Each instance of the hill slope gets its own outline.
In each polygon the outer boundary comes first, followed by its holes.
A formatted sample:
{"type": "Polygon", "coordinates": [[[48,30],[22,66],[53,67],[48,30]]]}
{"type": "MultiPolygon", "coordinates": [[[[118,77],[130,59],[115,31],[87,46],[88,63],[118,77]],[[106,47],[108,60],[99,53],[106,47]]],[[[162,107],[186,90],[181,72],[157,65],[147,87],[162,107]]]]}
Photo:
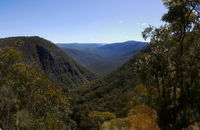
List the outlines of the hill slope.
{"type": "Polygon", "coordinates": [[[22,55],[20,51],[15,49],[11,47],[5,47],[2,49],[0,49],[0,98],[1,105],[0,115],[0,128],[10,130],[19,129],[17,130],[26,129],[71,129],[75,124],[75,122],[71,120],[70,114],[71,112],[69,108],[69,103],[66,95],[61,88],[51,81],[49,79],[46,75],[39,70],[29,65],[24,64],[22,55]],[[53,119],[53,120],[57,120],[53,124],[48,122],[53,119]],[[16,125],[17,120],[19,123],[19,125],[16,125]],[[52,112],[54,116],[50,116],[52,112]]]}
{"type": "Polygon", "coordinates": [[[85,124],[88,124],[88,114],[92,111],[106,111],[115,113],[118,117],[123,117],[127,116],[127,113],[130,108],[140,102],[140,96],[138,92],[137,93],[137,89],[143,89],[139,86],[137,85],[141,82],[138,80],[138,75],[136,71],[136,62],[141,54],[148,49],[144,49],[140,54],[134,56],[127,62],[119,68],[111,73],[102,78],[98,80],[78,88],[74,89],[70,91],[71,98],[71,103],[73,107],[74,115],[74,120],[76,120],[81,128],[86,129],[89,127],[85,124]],[[86,108],[84,109],[81,108],[86,108]]]}
{"type": "Polygon", "coordinates": [[[59,48],[51,42],[46,40],[39,37],[11,37],[13,38],[8,38],[0,39],[0,47],[9,46],[11,46],[23,52],[24,60],[24,62],[37,68],[43,71],[55,82],[59,84],[65,88],[66,89],[72,88],[82,84],[88,82],[94,78],[94,75],[76,63],[59,48]]]}
{"type": "Polygon", "coordinates": [[[93,72],[98,74],[99,75],[104,75],[116,69],[121,65],[124,63],[134,55],[138,53],[141,49],[147,45],[148,44],[144,42],[128,41],[127,42],[119,43],[108,44],[104,45],[100,44],[91,44],[91,46],[88,44],[58,44],[58,46],[64,50],[64,52],[70,56],[77,62],[80,64],[93,72]]]}

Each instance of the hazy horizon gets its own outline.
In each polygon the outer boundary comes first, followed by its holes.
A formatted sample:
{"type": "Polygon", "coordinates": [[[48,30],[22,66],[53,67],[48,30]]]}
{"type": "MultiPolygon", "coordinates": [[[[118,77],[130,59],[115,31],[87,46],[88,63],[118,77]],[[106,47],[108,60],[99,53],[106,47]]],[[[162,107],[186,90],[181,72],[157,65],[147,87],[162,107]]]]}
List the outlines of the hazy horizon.
{"type": "Polygon", "coordinates": [[[110,44],[122,43],[131,41],[138,42],[142,42],[140,43],[144,42],[149,43],[148,41],[144,41],[130,40],[125,40],[127,41],[123,41],[109,42],[101,42],[103,43],[99,42],[86,42],[88,43],[84,42],[66,42],[58,43],[60,42],[56,43],[54,44],[103,44],[101,45],[110,44]]]}

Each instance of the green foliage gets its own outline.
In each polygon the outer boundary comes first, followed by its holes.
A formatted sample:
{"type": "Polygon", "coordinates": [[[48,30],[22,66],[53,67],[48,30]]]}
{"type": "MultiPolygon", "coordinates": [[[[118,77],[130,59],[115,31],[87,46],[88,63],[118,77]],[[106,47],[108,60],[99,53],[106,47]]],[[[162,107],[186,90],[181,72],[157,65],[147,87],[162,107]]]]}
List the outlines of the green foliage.
{"type": "Polygon", "coordinates": [[[96,120],[100,122],[113,119],[116,118],[115,114],[108,112],[103,112],[93,111],[91,112],[90,112],[88,117],[94,120],[96,120]]]}
{"type": "MultiPolygon", "coordinates": [[[[20,52],[14,49],[9,47],[4,47],[6,48],[1,49],[0,54],[0,66],[6,68],[4,67],[8,67],[15,63],[20,61],[21,60],[21,56],[22,56],[20,52]]],[[[4,70],[3,68],[0,69],[4,70]]]]}
{"type": "MultiPolygon", "coordinates": [[[[84,129],[88,129],[83,127],[83,123],[84,125],[88,122],[88,114],[92,111],[105,111],[115,113],[117,117],[124,117],[127,115],[127,111],[132,107],[132,105],[128,104],[130,100],[137,97],[135,92],[134,91],[134,87],[136,86],[137,82],[137,76],[135,72],[134,63],[135,62],[134,57],[133,59],[116,71],[96,81],[90,83],[78,88],[71,90],[69,94],[70,99],[73,112],[73,119],[76,120],[80,127],[84,129]]],[[[137,104],[141,103],[140,102],[139,100],[137,104]]]]}
{"type": "MultiPolygon", "coordinates": [[[[143,103],[156,104],[148,97],[155,97],[158,95],[157,94],[153,88],[153,87],[146,88],[146,86],[138,83],[140,83],[138,79],[137,68],[136,62],[140,55],[140,54],[136,56],[135,56],[129,61],[117,70],[106,76],[96,81],[90,83],[78,88],[71,90],[69,94],[70,99],[73,112],[73,119],[77,122],[79,127],[83,129],[88,129],[90,128],[86,127],[90,125],[91,119],[87,116],[93,111],[104,111],[111,112],[117,115],[115,116],[118,117],[126,117],[128,114],[128,112],[133,106],[143,104],[143,103]]],[[[146,50],[145,49],[142,53],[146,52],[146,50]]]]}
{"type": "Polygon", "coordinates": [[[26,110],[21,110],[17,112],[15,116],[18,116],[19,126],[19,128],[25,128],[30,129],[34,127],[33,124],[34,120],[30,112],[26,110]]]}
{"type": "Polygon", "coordinates": [[[164,129],[181,129],[200,121],[200,112],[196,109],[200,108],[200,105],[196,99],[199,99],[200,73],[200,66],[199,62],[200,56],[199,52],[200,46],[200,27],[200,19],[199,15],[200,11],[200,1],[196,0],[164,0],[164,5],[168,8],[168,12],[163,16],[162,20],[168,23],[167,24],[158,28],[154,28],[150,27],[146,29],[143,33],[145,40],[149,35],[151,39],[151,46],[149,46],[149,52],[143,53],[137,63],[139,75],[141,80],[148,88],[152,86],[155,88],[158,94],[154,107],[158,109],[159,115],[160,126],[164,129]]]}
{"type": "Polygon", "coordinates": [[[69,103],[67,98],[61,89],[53,83],[42,73],[36,69],[28,65],[21,63],[20,59],[22,59],[20,52],[10,47],[6,47],[0,50],[0,111],[0,128],[5,129],[69,129],[72,127],[73,123],[69,116],[71,112],[69,108],[69,103]]]}
{"type": "Polygon", "coordinates": [[[94,128],[99,128],[101,124],[105,121],[110,120],[116,118],[115,114],[108,112],[103,112],[93,111],[91,112],[90,112],[88,116],[89,118],[89,119],[93,125],[94,128]]]}

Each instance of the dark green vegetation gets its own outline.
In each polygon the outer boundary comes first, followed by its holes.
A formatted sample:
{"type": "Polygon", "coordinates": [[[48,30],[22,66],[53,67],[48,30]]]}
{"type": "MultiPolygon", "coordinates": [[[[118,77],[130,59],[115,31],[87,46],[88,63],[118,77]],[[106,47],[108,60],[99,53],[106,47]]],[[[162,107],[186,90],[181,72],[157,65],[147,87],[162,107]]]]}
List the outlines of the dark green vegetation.
{"type": "Polygon", "coordinates": [[[91,121],[88,116],[91,111],[106,111],[110,112],[115,113],[117,117],[123,117],[127,116],[128,111],[135,105],[138,105],[144,102],[142,101],[145,100],[140,93],[142,91],[145,89],[142,85],[137,87],[135,87],[139,84],[137,72],[137,68],[135,64],[136,60],[138,56],[134,56],[134,57],[122,66],[117,70],[102,78],[94,82],[84,86],[74,89],[70,92],[72,94],[68,97],[72,98],[71,102],[72,108],[73,106],[74,118],[82,129],[89,129],[93,127],[91,121]]]}
{"type": "MultiPolygon", "coordinates": [[[[158,115],[158,119],[157,122],[160,128],[166,130],[177,130],[185,128],[193,128],[190,126],[197,124],[194,128],[199,129],[200,117],[200,38],[200,0],[163,0],[164,4],[169,11],[161,19],[167,23],[159,28],[150,27],[145,30],[142,34],[145,39],[149,37],[151,38],[150,45],[139,54],[135,56],[125,64],[117,70],[106,76],[94,82],[71,91],[72,104],[72,108],[74,112],[73,119],[77,121],[79,127],[83,129],[95,129],[98,125],[98,128],[114,130],[114,128],[122,128],[124,122],[131,122],[127,120],[128,112],[137,105],[146,104],[156,110],[158,115]],[[104,113],[94,122],[90,115],[95,111],[104,112],[110,112],[116,115],[118,119],[114,119],[108,122],[107,117],[104,113]],[[99,125],[106,121],[103,126],[99,125]],[[119,123],[122,125],[118,127],[119,123]]],[[[139,122],[147,119],[147,115],[138,118],[139,122]]]]}
{"type": "Polygon", "coordinates": [[[22,63],[22,53],[19,51],[11,47],[0,48],[0,129],[12,130],[17,129],[15,130],[38,129],[71,129],[75,126],[75,122],[70,119],[70,115],[71,111],[69,108],[69,103],[67,98],[62,89],[49,80],[45,75],[38,70],[26,64],[22,63]]]}
{"type": "Polygon", "coordinates": [[[65,53],[66,51],[66,54],[72,57],[75,61],[83,66],[88,69],[97,74],[102,76],[103,75],[107,74],[112,71],[116,69],[121,65],[124,63],[134,55],[138,53],[141,49],[147,45],[148,44],[144,42],[128,41],[126,42],[121,43],[105,44],[107,45],[99,44],[56,44],[61,48],[62,48],[65,53]]]}
{"type": "Polygon", "coordinates": [[[46,74],[55,82],[60,85],[67,90],[67,89],[71,88],[76,87],[84,83],[86,83],[94,79],[95,76],[91,73],[79,65],[77,64],[60,49],[55,45],[49,41],[46,40],[39,37],[12,37],[14,38],[10,38],[0,39],[0,48],[7,46],[10,46],[17,49],[21,51],[24,57],[23,62],[34,67],[36,67],[40,70],[41,70],[46,74]]]}

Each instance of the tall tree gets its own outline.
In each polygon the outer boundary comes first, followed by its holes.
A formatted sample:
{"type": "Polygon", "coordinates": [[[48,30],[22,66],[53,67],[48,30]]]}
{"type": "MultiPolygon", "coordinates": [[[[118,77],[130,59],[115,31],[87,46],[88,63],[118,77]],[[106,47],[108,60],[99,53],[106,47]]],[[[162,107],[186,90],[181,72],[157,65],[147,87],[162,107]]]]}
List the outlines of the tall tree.
{"type": "Polygon", "coordinates": [[[144,83],[148,86],[155,86],[159,94],[158,102],[160,107],[159,108],[161,124],[165,129],[178,129],[186,126],[195,122],[199,121],[199,111],[196,109],[199,107],[199,103],[195,102],[194,103],[193,94],[197,95],[194,100],[199,99],[198,92],[199,94],[199,86],[200,66],[199,61],[200,57],[199,53],[200,41],[200,0],[163,0],[164,4],[169,11],[163,15],[162,20],[167,23],[159,28],[148,27],[142,34],[145,39],[151,36],[151,45],[149,48],[149,52],[144,55],[138,62],[140,66],[138,70],[139,70],[144,83]]]}

